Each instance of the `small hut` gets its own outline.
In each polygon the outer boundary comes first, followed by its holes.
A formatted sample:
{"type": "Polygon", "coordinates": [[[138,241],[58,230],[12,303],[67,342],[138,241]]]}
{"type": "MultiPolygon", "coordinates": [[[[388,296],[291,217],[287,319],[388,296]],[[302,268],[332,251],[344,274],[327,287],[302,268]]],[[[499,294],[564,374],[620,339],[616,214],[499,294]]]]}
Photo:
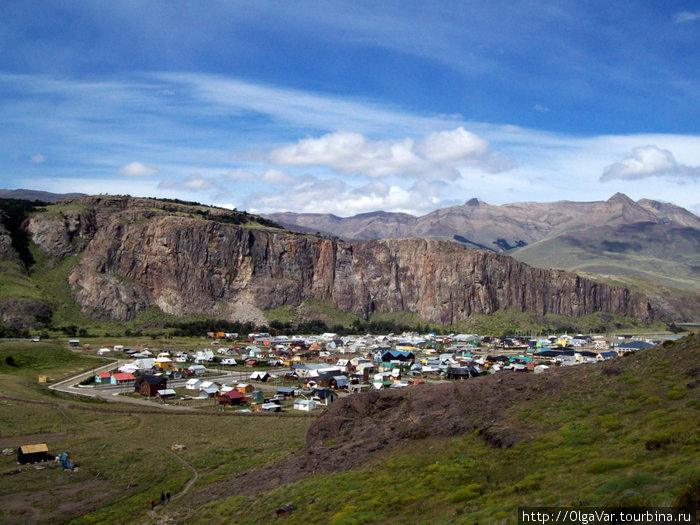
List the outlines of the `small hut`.
{"type": "Polygon", "coordinates": [[[22,445],[18,448],[17,455],[17,459],[20,464],[25,464],[41,462],[55,459],[49,453],[47,443],[41,443],[39,444],[22,445]]]}

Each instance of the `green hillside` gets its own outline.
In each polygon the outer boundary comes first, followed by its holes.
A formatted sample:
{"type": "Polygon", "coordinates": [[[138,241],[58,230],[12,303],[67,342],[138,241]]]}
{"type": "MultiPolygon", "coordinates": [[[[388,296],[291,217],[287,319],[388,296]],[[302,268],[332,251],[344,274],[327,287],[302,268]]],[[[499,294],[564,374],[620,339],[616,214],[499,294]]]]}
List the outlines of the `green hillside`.
{"type": "MultiPolygon", "coordinates": [[[[200,491],[189,500],[187,507],[170,514],[179,523],[266,523],[283,504],[291,503],[297,508],[285,522],[294,524],[421,523],[515,523],[517,506],[632,506],[637,505],[668,506],[690,501],[697,508],[700,480],[700,405],[699,378],[700,338],[696,334],[677,343],[607,363],[556,372],[555,389],[533,386],[502,409],[502,417],[494,423],[503,432],[516,430],[522,439],[509,448],[494,447],[479,429],[460,436],[435,438],[401,439],[387,450],[379,442],[371,460],[356,470],[342,470],[343,458],[336,458],[340,471],[310,475],[300,470],[291,475],[298,480],[288,484],[264,483],[264,479],[285,479],[291,466],[283,464],[200,491]],[[269,487],[259,492],[249,490],[249,481],[269,487]],[[210,502],[207,493],[219,495],[210,502]]],[[[367,436],[375,431],[368,425],[367,436]]]]}

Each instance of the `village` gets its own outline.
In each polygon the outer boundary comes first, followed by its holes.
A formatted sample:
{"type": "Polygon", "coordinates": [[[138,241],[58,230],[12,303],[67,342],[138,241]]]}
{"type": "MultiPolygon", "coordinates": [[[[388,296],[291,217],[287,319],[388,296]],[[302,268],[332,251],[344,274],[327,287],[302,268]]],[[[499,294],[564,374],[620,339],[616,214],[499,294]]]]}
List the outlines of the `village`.
{"type": "Polygon", "coordinates": [[[328,405],[340,397],[373,389],[404,388],[427,383],[465,380],[492,373],[554,373],[558,368],[602,361],[654,346],[661,341],[627,337],[606,338],[601,336],[563,335],[544,338],[480,336],[476,334],[424,335],[413,333],[340,337],[333,333],[305,337],[276,335],[255,332],[241,338],[235,333],[209,332],[203,349],[175,352],[165,348],[157,350],[140,345],[127,349],[123,345],[103,346],[95,350],[75,339],[69,340],[69,345],[78,350],[104,357],[115,357],[115,362],[85,377],[79,384],[70,385],[66,391],[116,400],[147,402],[163,406],[231,410],[242,413],[263,413],[292,411],[309,412],[328,405]]]}

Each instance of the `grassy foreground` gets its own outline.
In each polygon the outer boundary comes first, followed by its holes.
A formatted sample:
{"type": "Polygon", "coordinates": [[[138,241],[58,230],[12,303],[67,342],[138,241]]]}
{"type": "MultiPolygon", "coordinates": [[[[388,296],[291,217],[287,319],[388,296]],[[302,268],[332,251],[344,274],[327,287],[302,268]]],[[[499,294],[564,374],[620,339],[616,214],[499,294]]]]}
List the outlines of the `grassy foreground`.
{"type": "Polygon", "coordinates": [[[240,496],[234,480],[230,480],[230,497],[179,511],[172,516],[179,522],[258,524],[271,520],[280,506],[290,502],[297,507],[286,523],[330,523],[336,525],[368,523],[434,523],[438,524],[515,523],[517,506],[637,506],[670,506],[694,501],[696,511],[700,494],[700,417],[699,380],[700,337],[693,336],[673,345],[622,358],[614,364],[603,363],[577,369],[574,382],[563,382],[558,390],[514,400],[501,424],[515,426],[527,437],[511,448],[492,448],[478,432],[453,438],[405,440],[393,450],[383,452],[362,469],[300,478],[296,483],[249,496],[240,496]]]}
{"type": "Polygon", "coordinates": [[[284,415],[278,417],[234,416],[227,413],[170,412],[111,403],[89,402],[53,394],[37,383],[37,375],[49,372],[55,380],[94,366],[94,360],[72,353],[60,344],[0,342],[0,448],[45,441],[54,455],[68,450],[80,467],[75,473],[53,468],[17,470],[14,456],[0,456],[0,523],[268,523],[280,506],[290,502],[297,508],[284,522],[348,524],[371,523],[514,523],[518,505],[669,505],[698,499],[700,478],[700,336],[695,335],[664,347],[643,352],[608,363],[579,367],[575,382],[563,381],[558,389],[512,401],[501,424],[515,426],[525,438],[511,448],[492,448],[478,431],[452,438],[405,440],[396,448],[383,451],[361,469],[299,477],[297,482],[246,496],[235,475],[256,466],[273,464],[303,447],[305,431],[314,419],[284,415]],[[150,511],[149,500],[169,491],[174,497],[172,503],[150,511]],[[223,495],[206,503],[200,496],[209,492],[223,495]],[[175,443],[187,446],[183,451],[170,450],[175,443]]]}
{"type": "MultiPolygon", "coordinates": [[[[55,381],[94,367],[97,360],[75,354],[61,345],[50,343],[28,343],[0,342],[0,450],[26,444],[46,442],[52,455],[68,451],[80,468],[74,472],[65,472],[51,464],[42,464],[44,469],[18,468],[15,455],[0,456],[0,517],[0,523],[143,523],[151,520],[149,500],[166,491],[177,497],[194,479],[193,488],[213,483],[259,464],[274,461],[302,445],[305,431],[311,419],[303,417],[249,417],[218,413],[174,412],[80,399],[53,393],[37,383],[38,375],[47,374],[55,381]],[[175,444],[185,445],[186,449],[175,452],[170,447],[175,444]]],[[[177,506],[177,498],[170,505],[177,506]]]]}

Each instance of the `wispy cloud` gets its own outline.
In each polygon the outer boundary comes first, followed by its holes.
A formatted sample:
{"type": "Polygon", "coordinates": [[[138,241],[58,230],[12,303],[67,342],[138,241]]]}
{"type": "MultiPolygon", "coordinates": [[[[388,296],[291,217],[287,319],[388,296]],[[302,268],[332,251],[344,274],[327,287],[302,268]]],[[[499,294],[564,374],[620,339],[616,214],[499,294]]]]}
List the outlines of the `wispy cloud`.
{"type": "Polygon", "coordinates": [[[700,10],[692,12],[688,11],[684,11],[680,12],[675,15],[675,23],[684,23],[695,22],[700,20],[700,10]]]}
{"type": "Polygon", "coordinates": [[[45,156],[40,154],[36,154],[36,155],[31,156],[29,160],[33,163],[38,164],[44,163],[46,161],[46,157],[45,156]]]}
{"type": "Polygon", "coordinates": [[[648,144],[648,146],[638,147],[633,149],[630,156],[605,168],[599,180],[606,182],[614,179],[633,180],[656,176],[676,176],[694,178],[700,178],[700,166],[694,167],[683,165],[678,163],[671,151],[648,144]]]}
{"type": "Polygon", "coordinates": [[[198,174],[191,174],[183,180],[163,180],[158,185],[158,189],[171,189],[193,191],[203,191],[212,189],[217,187],[215,182],[198,174]]]}

